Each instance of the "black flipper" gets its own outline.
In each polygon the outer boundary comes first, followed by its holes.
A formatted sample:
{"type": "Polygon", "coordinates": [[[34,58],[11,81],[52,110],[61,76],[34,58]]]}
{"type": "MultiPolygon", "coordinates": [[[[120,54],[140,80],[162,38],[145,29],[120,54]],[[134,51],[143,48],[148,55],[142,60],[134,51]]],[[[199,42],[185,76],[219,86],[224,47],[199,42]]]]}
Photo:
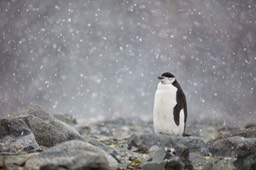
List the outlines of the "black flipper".
{"type": "Polygon", "coordinates": [[[175,104],[177,105],[174,107],[174,120],[177,126],[179,126],[180,116],[180,110],[182,109],[179,104],[175,104]]]}
{"type": "Polygon", "coordinates": [[[176,80],[173,84],[176,88],[177,86],[177,90],[176,101],[177,103],[175,107],[174,108],[174,120],[177,126],[179,126],[180,114],[180,112],[183,108],[184,112],[184,116],[185,118],[184,122],[186,123],[187,119],[187,106],[185,94],[183,92],[178,82],[176,80]]]}

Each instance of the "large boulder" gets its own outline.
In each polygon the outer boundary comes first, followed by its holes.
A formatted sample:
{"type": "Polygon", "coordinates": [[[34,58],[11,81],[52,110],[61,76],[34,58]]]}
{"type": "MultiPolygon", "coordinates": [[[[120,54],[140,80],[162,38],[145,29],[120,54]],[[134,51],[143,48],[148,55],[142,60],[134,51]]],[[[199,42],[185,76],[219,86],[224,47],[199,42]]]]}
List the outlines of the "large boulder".
{"type": "Polygon", "coordinates": [[[113,157],[103,150],[92,145],[86,142],[81,141],[77,140],[70,141],[64,142],[53,147],[45,150],[40,154],[33,157],[26,161],[25,168],[32,169],[46,169],[50,167],[54,167],[56,169],[65,167],[65,169],[100,169],[104,170],[113,169],[117,169],[118,165],[117,161],[113,157]]]}
{"type": "Polygon", "coordinates": [[[24,120],[24,121],[31,130],[35,136],[37,143],[42,146],[51,147],[55,145],[69,140],[73,140],[75,139],[80,140],[84,140],[83,139],[76,129],[75,129],[71,126],[57,119],[42,109],[41,107],[34,105],[29,108],[25,111],[24,111],[20,117],[20,118],[24,120]]]}
{"type": "Polygon", "coordinates": [[[16,154],[22,151],[30,152],[37,151],[41,150],[40,146],[37,143],[34,135],[23,120],[19,119],[1,119],[0,122],[0,154],[16,154]]]}
{"type": "Polygon", "coordinates": [[[210,151],[213,155],[218,156],[230,156],[235,157],[241,155],[245,155],[256,152],[256,138],[246,138],[239,136],[233,136],[231,137],[223,138],[210,141],[209,142],[211,145],[210,151]]]}
{"type": "Polygon", "coordinates": [[[144,152],[148,152],[149,148],[150,148],[154,145],[170,147],[174,148],[176,150],[177,154],[181,154],[185,148],[187,148],[192,152],[197,152],[203,155],[205,155],[209,154],[208,150],[209,146],[208,144],[204,142],[202,138],[196,137],[191,137],[193,136],[188,137],[176,136],[163,135],[151,133],[145,133],[143,134],[133,134],[128,140],[128,149],[131,149],[132,147],[136,147],[139,151],[144,152]]]}

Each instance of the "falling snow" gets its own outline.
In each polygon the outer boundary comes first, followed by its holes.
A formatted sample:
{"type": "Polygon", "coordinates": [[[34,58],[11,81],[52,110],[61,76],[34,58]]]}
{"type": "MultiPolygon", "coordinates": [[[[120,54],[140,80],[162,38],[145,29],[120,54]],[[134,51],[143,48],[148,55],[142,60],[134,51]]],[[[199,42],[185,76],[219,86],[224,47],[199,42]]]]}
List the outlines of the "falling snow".
{"type": "Polygon", "coordinates": [[[139,1],[115,0],[73,1],[69,0],[57,1],[12,0],[12,1],[0,1],[0,52],[1,56],[0,105],[1,115],[9,115],[32,103],[39,104],[53,112],[69,113],[78,117],[94,117],[100,115],[105,117],[146,115],[151,116],[154,92],[158,83],[157,76],[163,72],[168,71],[175,74],[187,96],[189,113],[192,118],[198,115],[248,115],[252,113],[256,114],[256,94],[255,90],[256,80],[256,31],[256,2],[252,0],[247,1],[231,0],[223,1],[219,0],[213,1],[208,0],[202,1],[188,2],[184,0],[166,1],[145,0],[139,1]]]}

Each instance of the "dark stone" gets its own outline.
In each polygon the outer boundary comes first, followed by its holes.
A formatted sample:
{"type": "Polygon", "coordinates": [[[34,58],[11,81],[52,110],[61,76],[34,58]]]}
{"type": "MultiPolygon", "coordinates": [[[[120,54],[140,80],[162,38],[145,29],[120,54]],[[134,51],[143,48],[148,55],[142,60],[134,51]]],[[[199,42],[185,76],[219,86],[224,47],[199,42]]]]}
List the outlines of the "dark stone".
{"type": "Polygon", "coordinates": [[[22,116],[20,116],[24,121],[33,133],[35,136],[37,143],[43,146],[50,147],[63,142],[76,139],[79,140],[83,140],[82,136],[71,126],[55,118],[43,110],[41,107],[37,106],[31,106],[28,110],[24,112],[22,116]]]}
{"type": "Polygon", "coordinates": [[[2,155],[0,155],[0,168],[3,168],[4,166],[4,156],[2,155]]]}
{"type": "Polygon", "coordinates": [[[45,165],[41,166],[39,170],[67,170],[68,168],[69,167],[59,165],[49,164],[47,165],[45,165]]]}
{"type": "Polygon", "coordinates": [[[192,164],[190,160],[189,159],[189,154],[190,156],[189,149],[185,149],[182,153],[179,159],[183,164],[184,162],[184,169],[187,170],[193,170],[194,169],[192,164]]]}
{"type": "Polygon", "coordinates": [[[91,128],[88,126],[80,126],[82,127],[78,127],[79,134],[87,136],[85,135],[87,135],[91,132],[91,128]]]}
{"type": "Polygon", "coordinates": [[[93,164],[80,167],[72,167],[60,165],[51,164],[47,165],[44,165],[39,168],[39,170],[110,170],[110,168],[108,167],[106,167],[103,165],[98,164],[97,159],[96,162],[93,163],[93,164]]]}
{"type": "Polygon", "coordinates": [[[37,143],[35,139],[35,137],[23,120],[19,119],[1,119],[0,122],[0,154],[16,154],[19,152],[24,151],[29,152],[40,151],[41,149],[37,143]]]}
{"type": "Polygon", "coordinates": [[[234,163],[234,164],[237,169],[248,170],[256,170],[256,153],[254,153],[250,154],[241,156],[239,156],[235,162],[234,163]]]}
{"type": "Polygon", "coordinates": [[[209,141],[209,144],[211,144],[210,151],[213,155],[222,156],[231,156],[235,157],[239,155],[245,155],[256,152],[256,138],[246,138],[238,136],[234,136],[232,137],[222,138],[220,139],[209,141]]]}
{"type": "Polygon", "coordinates": [[[245,127],[246,129],[251,128],[256,128],[256,122],[252,122],[245,125],[245,127]]]}

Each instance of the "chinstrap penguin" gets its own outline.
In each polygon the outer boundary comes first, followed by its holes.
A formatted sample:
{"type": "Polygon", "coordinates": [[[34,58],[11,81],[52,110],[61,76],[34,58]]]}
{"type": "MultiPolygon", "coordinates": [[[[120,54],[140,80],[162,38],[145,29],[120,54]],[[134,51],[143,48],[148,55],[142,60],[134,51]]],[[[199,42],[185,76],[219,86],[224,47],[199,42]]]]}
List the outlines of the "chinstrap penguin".
{"type": "Polygon", "coordinates": [[[157,89],[155,93],[153,113],[153,122],[155,134],[156,133],[172,135],[184,135],[186,125],[187,117],[187,107],[186,98],[184,93],[174,75],[168,72],[166,72],[157,78],[160,80],[160,81],[157,87],[157,89]]]}

